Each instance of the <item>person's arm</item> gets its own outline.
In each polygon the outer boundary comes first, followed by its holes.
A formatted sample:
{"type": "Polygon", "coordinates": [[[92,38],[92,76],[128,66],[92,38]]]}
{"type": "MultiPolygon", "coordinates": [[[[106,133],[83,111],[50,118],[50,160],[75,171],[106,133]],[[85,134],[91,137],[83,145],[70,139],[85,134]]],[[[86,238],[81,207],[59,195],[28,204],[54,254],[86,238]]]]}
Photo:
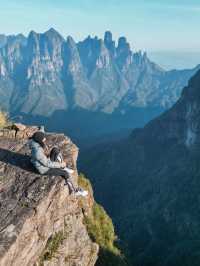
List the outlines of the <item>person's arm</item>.
{"type": "Polygon", "coordinates": [[[37,155],[37,160],[43,165],[49,168],[63,168],[67,165],[66,164],[65,162],[59,163],[61,162],[54,162],[52,161],[48,158],[47,157],[45,154],[43,149],[41,147],[39,150],[38,148],[37,155]]]}

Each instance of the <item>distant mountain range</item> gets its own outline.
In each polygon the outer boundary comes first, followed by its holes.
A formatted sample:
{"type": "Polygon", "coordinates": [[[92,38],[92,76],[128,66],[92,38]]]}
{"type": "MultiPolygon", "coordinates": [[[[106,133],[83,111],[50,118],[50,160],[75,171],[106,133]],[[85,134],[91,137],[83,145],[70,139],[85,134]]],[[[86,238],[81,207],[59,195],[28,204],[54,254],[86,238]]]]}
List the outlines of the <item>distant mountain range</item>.
{"type": "Polygon", "coordinates": [[[120,239],[125,242],[133,261],[133,265],[140,266],[181,266],[200,265],[200,254],[199,250],[200,244],[200,128],[200,70],[184,89],[181,97],[173,107],[154,120],[150,122],[142,129],[135,129],[129,137],[120,141],[113,143],[102,144],[82,154],[80,169],[90,177],[94,184],[96,197],[110,213],[117,227],[120,239]]]}
{"type": "Polygon", "coordinates": [[[13,116],[20,115],[23,121],[34,123],[40,121],[52,129],[70,130],[75,136],[79,130],[86,136],[90,136],[91,128],[97,136],[102,130],[108,133],[125,128],[140,126],[164,110],[170,107],[179,98],[182,89],[187,83],[190,77],[198,70],[199,66],[189,70],[166,71],[149,60],[146,53],[132,51],[125,37],[120,37],[116,45],[110,31],[105,32],[104,40],[89,36],[84,40],[77,43],[69,36],[65,40],[55,29],[51,29],[41,34],[31,31],[27,38],[21,34],[14,36],[0,35],[0,106],[13,116]],[[80,115],[82,120],[90,120],[91,124],[84,133],[85,128],[81,126],[80,115]],[[57,122],[62,120],[62,125],[57,122]]]}
{"type": "Polygon", "coordinates": [[[184,51],[180,50],[172,51],[174,50],[170,51],[150,51],[148,52],[148,56],[150,59],[151,60],[155,62],[165,69],[170,70],[175,69],[179,70],[177,69],[193,68],[194,66],[199,64],[200,60],[200,52],[190,51],[184,51]]]}

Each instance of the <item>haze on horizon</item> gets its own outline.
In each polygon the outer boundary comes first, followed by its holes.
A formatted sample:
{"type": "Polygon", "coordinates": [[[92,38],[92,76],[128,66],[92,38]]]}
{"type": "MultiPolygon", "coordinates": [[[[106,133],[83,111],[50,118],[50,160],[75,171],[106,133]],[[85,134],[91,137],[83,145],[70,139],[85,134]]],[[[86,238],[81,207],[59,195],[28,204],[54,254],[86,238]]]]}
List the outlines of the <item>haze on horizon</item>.
{"type": "Polygon", "coordinates": [[[34,1],[26,0],[11,0],[7,2],[0,0],[1,5],[0,14],[0,33],[11,34],[22,33],[26,35],[32,30],[39,32],[43,32],[53,27],[57,30],[64,36],[71,35],[76,41],[83,39],[88,35],[103,37],[105,30],[110,30],[113,34],[113,38],[117,40],[119,36],[126,36],[133,49],[147,51],[151,58],[166,68],[177,68],[192,67],[200,62],[200,38],[196,38],[198,31],[198,27],[200,23],[200,4],[199,0],[168,0],[164,2],[160,0],[128,0],[124,1],[114,0],[105,1],[89,0],[78,0],[74,1],[70,0],[59,0],[55,1],[51,0],[34,1]],[[188,56],[184,57],[185,53],[188,56]]]}

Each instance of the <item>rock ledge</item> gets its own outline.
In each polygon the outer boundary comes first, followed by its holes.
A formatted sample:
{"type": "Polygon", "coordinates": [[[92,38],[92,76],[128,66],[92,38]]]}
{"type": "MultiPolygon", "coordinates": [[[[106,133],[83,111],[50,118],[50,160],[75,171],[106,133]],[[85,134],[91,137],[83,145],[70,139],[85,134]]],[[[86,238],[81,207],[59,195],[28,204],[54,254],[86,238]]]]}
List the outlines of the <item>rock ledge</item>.
{"type": "MultiPolygon", "coordinates": [[[[39,128],[15,125],[8,129],[0,130],[0,210],[1,214],[0,219],[0,266],[16,266],[45,265],[89,266],[93,266],[97,259],[98,249],[98,245],[92,242],[88,235],[86,228],[83,222],[84,215],[78,199],[68,193],[68,189],[61,177],[54,177],[42,176],[36,173],[30,162],[30,152],[28,142],[28,138],[39,128]]],[[[49,147],[56,146],[60,147],[69,166],[76,169],[76,162],[78,154],[78,148],[73,144],[71,140],[62,134],[54,134],[48,133],[47,140],[49,147]]],[[[78,175],[76,170],[73,177],[74,184],[77,184],[78,175]]],[[[86,209],[91,203],[86,204],[86,209]]]]}

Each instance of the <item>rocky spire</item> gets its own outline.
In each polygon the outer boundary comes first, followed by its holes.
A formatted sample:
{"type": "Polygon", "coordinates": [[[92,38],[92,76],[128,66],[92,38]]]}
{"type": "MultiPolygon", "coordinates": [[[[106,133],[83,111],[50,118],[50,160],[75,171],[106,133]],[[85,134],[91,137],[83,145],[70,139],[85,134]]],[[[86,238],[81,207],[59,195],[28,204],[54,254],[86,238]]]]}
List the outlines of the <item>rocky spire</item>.
{"type": "Polygon", "coordinates": [[[104,35],[104,42],[108,44],[112,42],[112,33],[110,31],[106,31],[104,35]]]}
{"type": "Polygon", "coordinates": [[[130,45],[127,41],[126,37],[121,37],[118,39],[118,43],[117,50],[119,52],[128,52],[126,53],[130,52],[130,45]]]}
{"type": "Polygon", "coordinates": [[[112,56],[116,56],[115,55],[116,52],[115,43],[112,39],[112,33],[110,31],[106,31],[104,37],[104,43],[108,50],[111,52],[112,56]]]}
{"type": "Polygon", "coordinates": [[[127,68],[132,62],[132,52],[130,48],[130,44],[127,41],[125,37],[121,37],[118,39],[117,54],[117,59],[118,65],[120,68],[121,69],[127,69],[127,68]]]}
{"type": "Polygon", "coordinates": [[[40,34],[38,34],[34,31],[31,31],[28,36],[27,43],[27,49],[29,56],[33,56],[33,54],[38,54],[40,49],[39,46],[39,42],[40,34]]]}
{"type": "Polygon", "coordinates": [[[66,61],[67,59],[67,64],[71,66],[71,70],[75,71],[76,73],[76,70],[80,69],[81,66],[79,65],[81,64],[78,50],[76,44],[74,40],[71,36],[68,36],[67,39],[67,41],[65,45],[65,54],[64,54],[66,61]]]}

